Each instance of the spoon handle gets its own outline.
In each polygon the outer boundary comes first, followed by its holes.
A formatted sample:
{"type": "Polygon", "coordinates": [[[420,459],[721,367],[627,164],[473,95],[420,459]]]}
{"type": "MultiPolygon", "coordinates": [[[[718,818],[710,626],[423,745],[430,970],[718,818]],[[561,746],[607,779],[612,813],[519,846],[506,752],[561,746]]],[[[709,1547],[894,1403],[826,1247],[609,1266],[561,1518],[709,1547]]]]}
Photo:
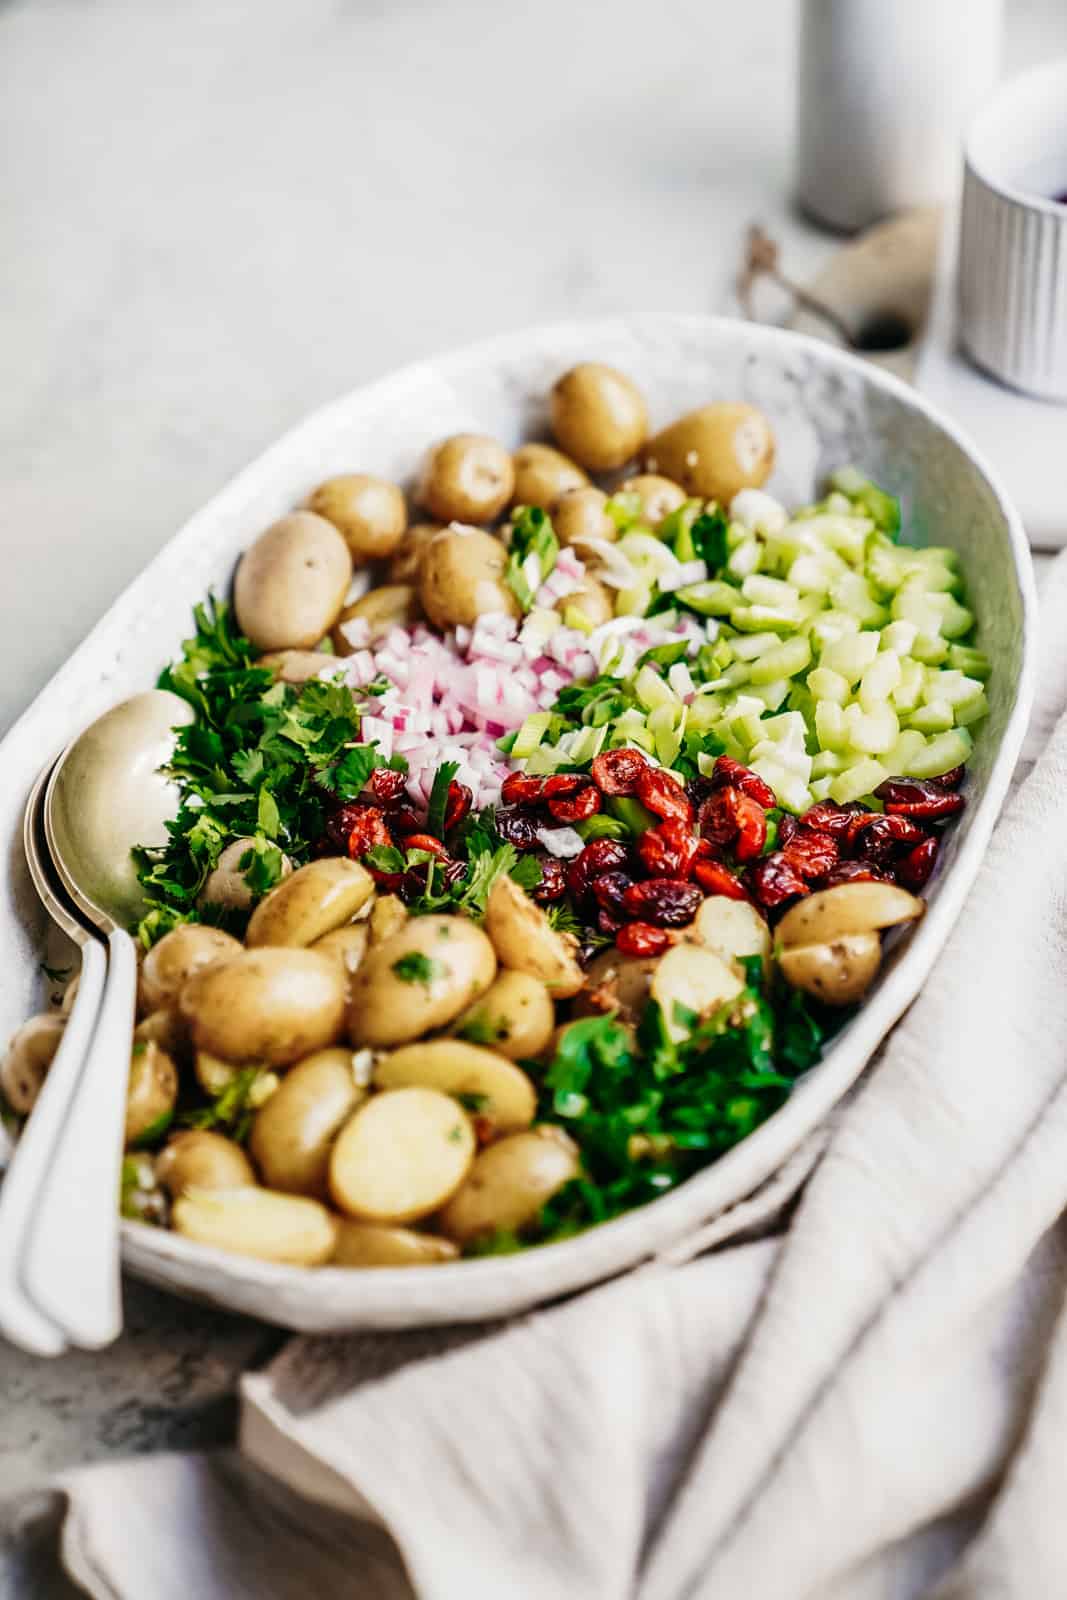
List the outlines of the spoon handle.
{"type": "Polygon", "coordinates": [[[106,967],[104,946],[92,939],[83,948],[80,976],[74,1004],[60,1043],[32,1113],[27,1122],[0,1191],[0,1330],[10,1341],[33,1354],[50,1356],[62,1353],[67,1346],[62,1331],[36,1309],[19,1284],[19,1271],[36,1213],[43,1184],[47,1179],[87,1055],[100,1007],[106,967]]]}
{"type": "Polygon", "coordinates": [[[115,1340],[122,1326],[119,1266],[119,1197],[127,1085],[136,992],[136,956],[133,941],[123,929],[116,929],[109,935],[107,972],[96,1029],[38,1204],[37,1216],[22,1264],[22,1281],[39,1310],[56,1321],[74,1344],[96,1350],[115,1340]]]}

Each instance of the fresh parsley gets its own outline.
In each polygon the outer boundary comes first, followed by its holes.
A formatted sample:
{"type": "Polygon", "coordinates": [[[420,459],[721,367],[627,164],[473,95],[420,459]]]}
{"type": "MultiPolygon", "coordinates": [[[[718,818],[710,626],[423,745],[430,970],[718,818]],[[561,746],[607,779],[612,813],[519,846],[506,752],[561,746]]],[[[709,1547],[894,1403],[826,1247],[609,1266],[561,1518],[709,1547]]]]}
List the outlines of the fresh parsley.
{"type": "Polygon", "coordinates": [[[392,963],[391,969],[398,979],[407,983],[417,983],[429,988],[434,981],[447,978],[452,972],[447,963],[428,956],[418,951],[409,951],[392,963]]]}
{"type": "Polygon", "coordinates": [[[459,769],[458,762],[449,761],[441,764],[435,773],[429,799],[426,830],[429,834],[437,838],[444,838],[444,833],[450,786],[459,769]]]}

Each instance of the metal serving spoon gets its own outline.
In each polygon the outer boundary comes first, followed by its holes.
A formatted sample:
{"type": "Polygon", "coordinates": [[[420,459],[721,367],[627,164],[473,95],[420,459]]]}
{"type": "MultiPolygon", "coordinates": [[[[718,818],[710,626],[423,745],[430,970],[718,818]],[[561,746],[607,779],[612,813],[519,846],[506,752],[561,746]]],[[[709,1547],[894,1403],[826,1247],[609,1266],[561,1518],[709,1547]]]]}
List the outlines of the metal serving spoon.
{"type": "MultiPolygon", "coordinates": [[[[50,1158],[36,1157],[40,1176],[20,1259],[20,1282],[36,1308],[78,1346],[100,1348],[121,1331],[118,1237],[118,1204],[127,1082],[137,980],[136,949],[127,929],[145,909],[130,850],[136,844],[165,844],[167,823],[178,811],[178,792],[160,770],[174,753],[174,729],[195,719],[189,703],[166,691],[154,690],[134,696],[101,716],[66,749],[49,775],[43,798],[44,835],[58,881],[72,903],[89,969],[88,991],[98,995],[99,1009],[79,1067],[67,1068],[72,1080],[65,1107],[57,1089],[38,1146],[53,1132],[50,1158]],[[104,949],[106,939],[106,973],[100,994],[104,949]]],[[[85,965],[68,1031],[82,1014],[85,965]]],[[[44,1090],[26,1132],[40,1114],[44,1090]]]]}

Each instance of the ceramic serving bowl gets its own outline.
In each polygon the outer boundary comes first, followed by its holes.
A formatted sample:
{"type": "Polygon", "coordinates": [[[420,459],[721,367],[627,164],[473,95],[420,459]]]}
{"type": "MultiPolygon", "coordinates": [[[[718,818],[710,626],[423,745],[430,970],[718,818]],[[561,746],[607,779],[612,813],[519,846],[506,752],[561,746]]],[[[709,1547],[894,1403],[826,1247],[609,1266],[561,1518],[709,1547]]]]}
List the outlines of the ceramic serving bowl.
{"type": "Polygon", "coordinates": [[[779,450],[771,489],[790,505],[812,500],[829,469],[853,462],[902,499],[911,538],[958,548],[980,624],[980,642],[993,660],[989,717],[978,736],[962,824],[952,832],[922,925],[891,955],[863,1008],[777,1114],[715,1165],[656,1202],[566,1242],[515,1255],[419,1269],[303,1269],[271,1265],[201,1247],[174,1234],[134,1223],[124,1226],[124,1260],[130,1272],[175,1292],[301,1330],[330,1331],[469,1321],[515,1312],[620,1271],[671,1246],[751,1193],[829,1112],[921,986],[975,876],[1018,755],[1031,697],[1035,602],[1029,552],[1018,520],[990,471],[955,428],[901,382],[821,342],[766,327],[699,317],[651,315],[539,328],[403,370],[327,406],[281,440],[186,525],[119,600],[3,742],[0,834],[9,868],[0,890],[0,947],[6,979],[0,998],[0,1037],[9,1034],[44,998],[39,964],[47,931],[17,844],[21,807],[44,757],[110,704],[148,685],[188,632],[191,607],[210,587],[225,593],[241,549],[328,474],[359,468],[405,481],[430,440],[458,429],[489,432],[512,444],[545,428],[545,397],[558,372],[582,358],[612,362],[632,374],[649,397],[654,427],[710,399],[745,399],[760,405],[772,418],[779,450]]]}

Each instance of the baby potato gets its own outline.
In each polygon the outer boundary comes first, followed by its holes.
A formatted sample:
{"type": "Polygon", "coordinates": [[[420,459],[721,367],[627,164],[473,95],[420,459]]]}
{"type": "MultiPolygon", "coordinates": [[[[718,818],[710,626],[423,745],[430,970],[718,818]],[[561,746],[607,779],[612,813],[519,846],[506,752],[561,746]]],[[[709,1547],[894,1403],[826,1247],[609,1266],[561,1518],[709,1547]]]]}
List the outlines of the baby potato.
{"type": "Polygon", "coordinates": [[[342,609],[329,635],[339,658],[344,658],[365,645],[355,646],[350,642],[344,631],[346,624],[362,619],[369,628],[368,643],[373,645],[381,640],[395,627],[407,627],[419,618],[421,611],[415,588],[410,584],[385,584],[371,590],[361,598],[342,609]]]}
{"type": "Polygon", "coordinates": [[[32,1017],[18,1029],[12,1038],[0,1068],[0,1089],[11,1108],[19,1115],[27,1115],[32,1110],[63,1035],[66,1020],[60,1013],[52,1012],[32,1017]]]}
{"type": "Polygon", "coordinates": [[[925,910],[925,902],[907,891],[889,883],[860,881],[841,885],[817,892],[794,905],[782,918],[776,929],[776,940],[782,946],[830,943],[845,935],[872,932],[921,918],[925,910]]]}
{"type": "Polygon", "coordinates": [[[264,532],[244,554],[237,567],[234,589],[235,612],[240,629],[262,653],[287,649],[311,649],[334,626],[352,578],[352,560],[344,540],[333,524],[309,511],[298,511],[280,519],[264,532]]]}
{"type": "Polygon", "coordinates": [[[152,1041],[138,1041],[133,1044],[128,1080],[125,1125],[125,1144],[128,1148],[163,1118],[173,1112],[178,1092],[178,1073],[172,1058],[152,1041]]]}
{"type": "MultiPolygon", "coordinates": [[[[215,868],[209,875],[198,897],[198,904],[212,904],[235,910],[245,910],[252,905],[254,895],[246,880],[241,864],[244,857],[254,850],[255,842],[250,836],[233,840],[220,854],[215,868]]],[[[291,862],[283,853],[281,861],[281,881],[287,878],[294,870],[291,862]]]]}
{"type": "Polygon", "coordinates": [[[364,472],[334,476],[320,484],[308,497],[307,506],[309,510],[325,518],[337,528],[347,544],[353,563],[357,567],[391,556],[399,546],[407,526],[407,511],[403,493],[394,483],[364,472]]]}
{"type": "Polygon", "coordinates": [[[332,1048],[313,1053],[289,1069],[279,1087],[254,1118],[248,1147],[268,1188],[325,1197],[330,1150],[336,1134],[367,1093],[354,1082],[351,1050],[332,1048]]]}
{"type": "Polygon", "coordinates": [[[352,980],[348,1016],[349,1037],[355,1046],[383,1047],[405,1044],[431,1030],[444,1028],[491,986],[498,965],[489,937],[469,919],[460,916],[427,915],[412,918],[380,943],[372,945],[352,980]]]}
{"type": "Polygon", "coordinates": [[[488,1046],[494,1051],[513,1060],[535,1059],[547,1045],[555,1025],[555,1013],[553,1003],[543,982],[529,973],[501,969],[482,998],[456,1019],[451,1030],[457,1037],[488,1046]]]}
{"type": "Polygon", "coordinates": [[[504,579],[508,554],[502,542],[482,529],[458,525],[446,529],[429,542],[422,560],[418,582],[419,597],[425,613],[434,624],[442,629],[463,625],[472,626],[483,613],[501,612],[514,617],[520,614],[518,601],[504,579]]]}
{"type": "Polygon", "coordinates": [[[613,470],[622,466],[634,456],[644,441],[647,431],[647,409],[641,392],[626,375],[605,364],[585,361],[570,369],[557,380],[550,394],[550,412],[552,431],[566,452],[587,471],[599,473],[613,470]]]}
{"type": "Polygon", "coordinates": [[[172,1136],[155,1160],[155,1178],[174,1197],[191,1188],[208,1189],[230,1188],[254,1185],[256,1181],[254,1170],[243,1149],[236,1142],[210,1130],[190,1129],[172,1136]]]}
{"type": "Polygon", "coordinates": [[[388,581],[390,585],[417,583],[418,574],[425,551],[431,539],[442,530],[443,524],[436,522],[419,522],[409,527],[403,537],[387,568],[388,581]]]}
{"type": "Polygon", "coordinates": [[[272,1066],[286,1066],[317,1050],[338,1042],[343,1032],[346,992],[345,979],[336,960],[304,948],[261,948],[241,951],[233,960],[195,972],[182,989],[179,1006],[188,1021],[195,1047],[232,1062],[257,1061],[272,1066]]]}
{"type": "Polygon", "coordinates": [[[658,965],[659,957],[633,957],[624,955],[614,948],[601,951],[590,963],[585,975],[585,987],[575,1001],[574,1010],[576,1016],[597,1015],[609,1010],[616,1010],[618,1020],[625,1023],[636,1023],[644,1012],[650,992],[652,977],[658,965]]]}
{"type": "Polygon", "coordinates": [[[225,1188],[194,1188],[175,1199],[171,1221],[176,1232],[201,1244],[271,1262],[303,1266],[318,1266],[329,1259],[336,1244],[338,1221],[323,1204],[306,1197],[277,1193],[261,1187],[244,1186],[225,1188]]]}
{"type": "Polygon", "coordinates": [[[689,1027],[675,1018],[675,1006],[679,1005],[703,1018],[709,1017],[740,994],[744,986],[743,980],[719,955],[693,944],[678,944],[666,952],[660,959],[652,979],[650,995],[661,1007],[665,1027],[673,1040],[687,1037],[689,1027]]]}
{"type": "Polygon", "coordinates": [[[436,1039],[409,1044],[384,1057],[375,1068],[374,1083],[379,1089],[388,1090],[414,1085],[437,1089],[459,1100],[470,1110],[486,1117],[502,1132],[509,1132],[530,1126],[536,1112],[536,1092],[530,1078],[518,1066],[493,1051],[454,1039],[436,1039]]]}
{"type": "Polygon", "coordinates": [[[532,1222],[556,1192],[581,1173],[578,1150],[567,1134],[556,1126],[542,1125],[528,1131],[511,1135],[489,1144],[475,1159],[470,1175],[442,1211],[438,1220],[443,1233],[460,1245],[498,1230],[518,1230],[532,1222]]]}
{"type": "Polygon", "coordinates": [[[470,1119],[455,1100],[433,1088],[414,1086],[385,1091],[368,1099],[345,1124],[332,1149],[329,1164],[329,1186],[335,1202],[345,1214],[376,1222],[407,1222],[429,1215],[447,1201],[467,1176],[477,1147],[470,1119]]]}
{"type": "Polygon", "coordinates": [[[775,440],[769,421],[762,411],[747,403],[714,403],[688,413],[649,441],[643,454],[648,471],[662,472],[682,486],[687,494],[728,504],[741,489],[762,486],[771,473],[775,456],[775,440]]]}
{"type": "Polygon", "coordinates": [[[515,971],[527,973],[541,980],[556,1000],[578,994],[586,979],[575,955],[577,944],[573,937],[556,931],[541,908],[527,896],[508,874],[503,874],[495,882],[489,896],[484,927],[501,964],[515,971]]]}
{"type": "Polygon", "coordinates": [[[324,651],[291,649],[267,653],[258,658],[255,666],[273,671],[275,680],[294,685],[301,685],[310,680],[319,677],[323,671],[330,670],[336,673],[343,669],[336,655],[324,651]]]}
{"type": "Polygon", "coordinates": [[[458,434],[438,442],[426,453],[414,492],[417,503],[441,521],[479,524],[492,522],[512,499],[515,475],[510,454],[498,441],[482,435],[458,434]]]}
{"type": "Polygon", "coordinates": [[[345,1218],[340,1220],[336,1245],[330,1264],[348,1267],[392,1267],[429,1266],[458,1259],[458,1250],[452,1242],[434,1235],[395,1225],[366,1223],[345,1218]]]}
{"type": "Polygon", "coordinates": [[[582,626],[589,631],[614,618],[614,602],[607,588],[591,575],[587,575],[580,588],[573,590],[558,601],[554,607],[569,624],[582,626]]]}
{"type": "Polygon", "coordinates": [[[315,940],[309,948],[326,956],[338,963],[347,982],[360,965],[367,949],[370,930],[367,920],[363,920],[335,929],[315,940]]]}
{"type": "Polygon", "coordinates": [[[792,945],[779,952],[779,967],[788,983],[813,995],[828,1005],[847,1005],[859,1001],[867,991],[879,969],[881,958],[880,938],[877,932],[841,934],[830,942],[808,945],[792,945]]]}
{"type": "Polygon", "coordinates": [[[689,930],[689,936],[727,961],[758,956],[767,964],[771,951],[771,936],[767,923],[750,903],[721,895],[713,895],[704,900],[689,930]]]}
{"type": "Polygon", "coordinates": [[[139,980],[139,1001],[142,1011],[149,1013],[175,1005],[184,986],[192,975],[205,966],[233,958],[241,953],[242,948],[237,938],[219,929],[199,924],[187,923],[176,926],[148,951],[141,966],[139,980]]]}
{"type": "Polygon", "coordinates": [[[327,857],[307,863],[273,888],[257,905],[249,921],[245,937],[246,947],[274,946],[304,947],[349,922],[374,894],[374,882],[368,871],[358,863],[343,857],[327,857]]]}
{"type": "Polygon", "coordinates": [[[404,902],[396,895],[384,895],[377,898],[371,910],[369,918],[369,934],[371,944],[379,944],[403,927],[408,920],[409,914],[404,902]]]}
{"type": "Polygon", "coordinates": [[[152,1012],[138,1023],[134,1030],[133,1037],[135,1043],[154,1043],[176,1060],[187,1053],[189,1042],[188,1028],[177,1006],[173,1005],[152,1012]]]}
{"type": "Polygon", "coordinates": [[[590,540],[615,541],[619,535],[616,525],[606,510],[608,496],[601,490],[590,486],[570,490],[562,495],[552,514],[553,528],[561,545],[579,545],[590,540]]]}
{"type": "Polygon", "coordinates": [[[631,477],[621,484],[618,493],[636,495],[641,505],[643,518],[654,527],[665,517],[685,503],[687,496],[684,490],[676,483],[665,477],[650,473],[631,477]]]}
{"type": "Polygon", "coordinates": [[[588,476],[575,462],[553,447],[537,443],[529,443],[520,447],[512,457],[515,479],[512,501],[513,506],[538,506],[553,514],[562,496],[567,492],[589,486],[588,476]]]}

